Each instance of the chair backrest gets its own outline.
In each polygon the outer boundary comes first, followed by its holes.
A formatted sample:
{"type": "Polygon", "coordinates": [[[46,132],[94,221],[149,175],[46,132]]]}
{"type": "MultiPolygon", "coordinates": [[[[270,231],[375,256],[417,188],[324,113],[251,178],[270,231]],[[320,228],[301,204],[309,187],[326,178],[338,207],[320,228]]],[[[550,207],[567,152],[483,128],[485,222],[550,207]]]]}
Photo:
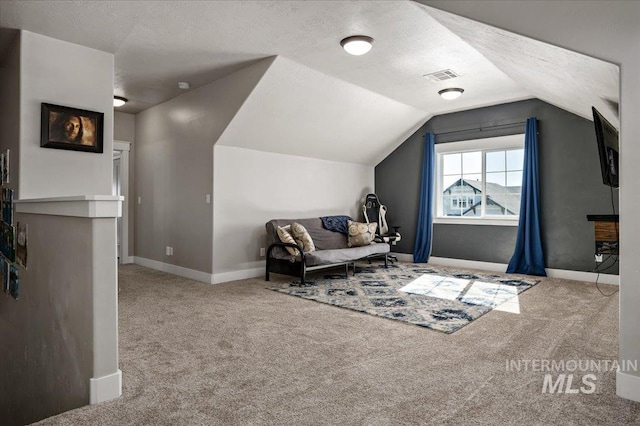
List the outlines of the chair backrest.
{"type": "Polygon", "coordinates": [[[365,221],[368,223],[377,223],[379,218],[380,203],[377,195],[373,194],[368,194],[365,199],[363,206],[362,205],[365,221]]]}
{"type": "Polygon", "coordinates": [[[385,216],[386,214],[386,207],[381,204],[376,194],[369,194],[365,197],[365,201],[362,207],[366,223],[378,223],[377,234],[380,235],[386,235],[388,232],[388,227],[385,216]]]}

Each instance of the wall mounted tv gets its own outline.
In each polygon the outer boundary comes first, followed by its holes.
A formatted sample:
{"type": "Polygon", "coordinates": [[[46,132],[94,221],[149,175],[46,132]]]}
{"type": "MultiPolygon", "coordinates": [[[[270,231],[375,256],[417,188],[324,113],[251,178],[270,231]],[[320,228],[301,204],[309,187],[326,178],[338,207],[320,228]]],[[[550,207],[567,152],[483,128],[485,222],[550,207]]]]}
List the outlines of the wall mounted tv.
{"type": "Polygon", "coordinates": [[[618,133],[615,127],[608,122],[593,106],[592,108],[593,116],[598,146],[603,183],[615,188],[619,187],[619,165],[618,154],[619,150],[618,133]]]}

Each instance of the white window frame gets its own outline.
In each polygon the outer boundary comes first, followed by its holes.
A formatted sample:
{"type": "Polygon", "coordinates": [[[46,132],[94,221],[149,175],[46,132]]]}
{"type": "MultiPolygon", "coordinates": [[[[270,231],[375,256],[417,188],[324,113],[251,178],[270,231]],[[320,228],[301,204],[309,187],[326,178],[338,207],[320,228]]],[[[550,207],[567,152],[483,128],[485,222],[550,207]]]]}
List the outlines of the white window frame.
{"type": "Polygon", "coordinates": [[[519,219],[519,215],[506,217],[497,217],[493,216],[485,217],[449,217],[443,216],[443,179],[441,171],[443,166],[443,154],[466,152],[483,151],[482,160],[482,173],[483,177],[482,186],[483,199],[485,199],[483,206],[483,213],[486,206],[486,192],[485,188],[486,180],[486,157],[484,152],[497,150],[524,149],[524,134],[517,134],[505,136],[471,140],[435,144],[436,166],[435,174],[436,178],[433,223],[438,224],[490,225],[497,226],[518,226],[519,219]]]}

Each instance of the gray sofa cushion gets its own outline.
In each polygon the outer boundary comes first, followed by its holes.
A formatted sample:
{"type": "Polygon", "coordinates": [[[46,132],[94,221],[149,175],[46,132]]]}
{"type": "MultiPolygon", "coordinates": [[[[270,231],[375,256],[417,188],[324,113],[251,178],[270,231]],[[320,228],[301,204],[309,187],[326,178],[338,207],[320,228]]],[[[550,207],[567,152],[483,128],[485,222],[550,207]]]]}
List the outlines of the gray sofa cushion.
{"type": "MultiPolygon", "coordinates": [[[[386,243],[379,243],[358,247],[353,247],[349,248],[347,242],[347,235],[341,233],[328,230],[323,227],[321,219],[319,218],[299,219],[278,219],[272,220],[266,223],[268,245],[280,241],[276,231],[278,226],[285,226],[295,222],[299,223],[306,228],[314,243],[316,251],[309,253],[305,253],[306,265],[312,266],[353,261],[374,254],[382,254],[390,252],[390,245],[386,243]]],[[[273,258],[301,262],[301,256],[293,256],[281,247],[275,247],[271,254],[273,258]]]]}
{"type": "Polygon", "coordinates": [[[341,233],[328,230],[323,227],[321,219],[319,218],[299,219],[278,219],[269,221],[266,225],[267,230],[268,244],[280,241],[276,233],[277,226],[285,226],[295,222],[299,223],[306,228],[313,241],[316,250],[327,250],[343,248],[347,248],[347,236],[341,233]]]}
{"type": "Polygon", "coordinates": [[[378,243],[365,246],[341,249],[323,250],[310,253],[305,253],[306,263],[307,266],[313,266],[317,265],[337,263],[353,261],[370,255],[387,253],[391,250],[389,244],[385,243],[378,243]]]}

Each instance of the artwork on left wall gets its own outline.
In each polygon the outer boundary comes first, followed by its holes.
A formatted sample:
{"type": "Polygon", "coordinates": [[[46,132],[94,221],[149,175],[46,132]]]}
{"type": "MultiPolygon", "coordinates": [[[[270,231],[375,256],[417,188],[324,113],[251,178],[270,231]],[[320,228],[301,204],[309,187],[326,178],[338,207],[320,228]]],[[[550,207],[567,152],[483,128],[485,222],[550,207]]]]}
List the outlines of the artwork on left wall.
{"type": "Polygon", "coordinates": [[[7,294],[9,294],[9,263],[4,257],[0,255],[0,283],[2,287],[2,291],[7,294]]]}
{"type": "Polygon", "coordinates": [[[51,104],[41,103],[41,147],[97,153],[103,153],[103,129],[104,113],[85,110],[51,104]]]}
{"type": "Polygon", "coordinates": [[[16,251],[16,229],[13,224],[14,218],[14,189],[4,187],[9,181],[9,168],[10,150],[8,149],[0,155],[0,186],[2,186],[0,193],[0,286],[3,292],[17,300],[19,296],[19,269],[14,263],[18,256],[18,264],[26,269],[27,251],[27,226],[23,223],[18,223],[18,229],[22,232],[18,236],[21,242],[17,245],[18,249],[16,251]],[[19,255],[15,256],[18,250],[19,255]]]}
{"type": "Polygon", "coordinates": [[[5,152],[0,154],[0,184],[4,185],[10,183],[9,180],[10,173],[9,166],[10,151],[8,148],[5,152]]]}
{"type": "Polygon", "coordinates": [[[10,225],[14,224],[13,223],[13,212],[14,190],[7,188],[2,188],[1,197],[1,213],[2,221],[10,225]]]}
{"type": "Polygon", "coordinates": [[[17,300],[19,296],[19,271],[17,267],[12,263],[9,267],[9,291],[12,297],[17,300]]]}
{"type": "Polygon", "coordinates": [[[27,269],[27,256],[28,252],[27,247],[27,242],[28,228],[26,223],[17,222],[17,229],[16,252],[16,258],[17,264],[27,269]]]}
{"type": "Polygon", "coordinates": [[[15,227],[4,222],[1,222],[0,225],[0,253],[11,263],[15,262],[15,227]]]}

